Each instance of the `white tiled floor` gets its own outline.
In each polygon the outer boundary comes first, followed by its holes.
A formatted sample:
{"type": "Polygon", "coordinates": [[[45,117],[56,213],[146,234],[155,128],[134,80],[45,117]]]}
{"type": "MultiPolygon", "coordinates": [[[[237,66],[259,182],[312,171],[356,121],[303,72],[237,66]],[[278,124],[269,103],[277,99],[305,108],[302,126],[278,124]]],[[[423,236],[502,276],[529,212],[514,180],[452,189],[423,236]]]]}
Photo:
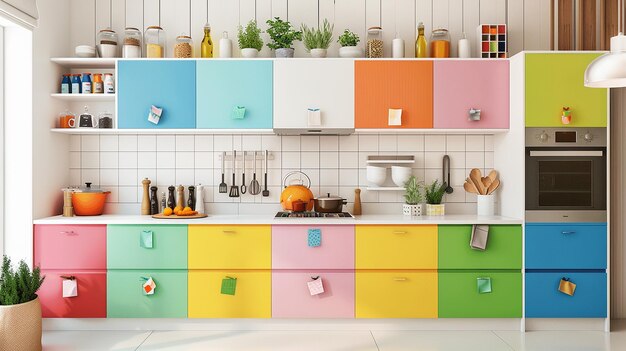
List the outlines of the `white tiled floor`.
{"type": "Polygon", "coordinates": [[[322,331],[156,331],[152,332],[130,331],[56,331],[44,332],[43,342],[45,351],[104,350],[198,350],[209,351],[218,350],[239,351],[248,350],[261,351],[265,350],[280,351],[285,350],[308,351],[420,351],[470,351],[474,350],[505,351],[591,351],[626,350],[626,321],[613,322],[613,333],[598,332],[562,331],[520,333],[513,331],[322,331]]]}

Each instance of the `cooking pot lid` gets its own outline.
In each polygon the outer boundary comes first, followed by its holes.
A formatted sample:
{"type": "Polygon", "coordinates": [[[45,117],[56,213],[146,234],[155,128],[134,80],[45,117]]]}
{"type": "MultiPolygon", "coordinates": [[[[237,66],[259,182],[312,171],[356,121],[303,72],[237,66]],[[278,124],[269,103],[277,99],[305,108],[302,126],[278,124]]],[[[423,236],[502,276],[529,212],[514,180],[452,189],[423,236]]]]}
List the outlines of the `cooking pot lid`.
{"type": "Polygon", "coordinates": [[[92,183],[90,182],[86,182],[85,185],[85,187],[80,187],[80,188],[76,190],[76,192],[91,193],[100,193],[104,192],[100,189],[95,187],[92,187],[92,183]]]}
{"type": "Polygon", "coordinates": [[[315,200],[341,200],[341,201],[345,200],[344,198],[337,196],[331,196],[330,193],[327,193],[327,196],[323,197],[316,197],[315,200]]]}

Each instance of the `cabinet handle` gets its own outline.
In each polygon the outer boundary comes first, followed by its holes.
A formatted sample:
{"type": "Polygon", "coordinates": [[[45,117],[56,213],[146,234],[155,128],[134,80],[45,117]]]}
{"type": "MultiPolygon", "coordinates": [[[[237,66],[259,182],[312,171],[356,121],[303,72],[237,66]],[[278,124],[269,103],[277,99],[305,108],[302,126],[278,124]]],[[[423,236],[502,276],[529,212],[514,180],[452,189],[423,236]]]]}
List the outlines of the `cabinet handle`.
{"type": "Polygon", "coordinates": [[[394,231],[393,234],[399,235],[403,235],[408,233],[405,231],[394,231]]]}
{"type": "Polygon", "coordinates": [[[72,231],[62,231],[59,233],[64,234],[70,236],[74,236],[79,235],[76,232],[72,231]]]}
{"type": "Polygon", "coordinates": [[[570,234],[574,234],[577,232],[573,231],[562,231],[561,233],[564,235],[570,234]]]}
{"type": "Polygon", "coordinates": [[[223,233],[226,234],[234,234],[237,232],[234,230],[223,230],[223,233]]]}
{"type": "Polygon", "coordinates": [[[393,280],[399,282],[407,281],[407,278],[405,277],[394,277],[393,280]]]}

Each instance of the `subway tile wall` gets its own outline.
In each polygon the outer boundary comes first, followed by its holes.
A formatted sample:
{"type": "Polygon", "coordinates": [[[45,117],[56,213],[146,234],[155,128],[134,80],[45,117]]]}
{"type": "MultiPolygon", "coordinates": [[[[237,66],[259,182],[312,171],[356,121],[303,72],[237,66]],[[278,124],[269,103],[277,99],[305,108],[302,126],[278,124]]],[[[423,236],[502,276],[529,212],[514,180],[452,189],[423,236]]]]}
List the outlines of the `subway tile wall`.
{"type": "MultiPolygon", "coordinates": [[[[451,183],[455,191],[445,196],[444,201],[452,207],[470,213],[475,206],[475,196],[465,192],[462,185],[471,168],[480,168],[484,173],[494,168],[493,135],[462,135],[380,134],[374,135],[325,136],[225,135],[72,135],[70,153],[70,184],[75,186],[89,182],[111,191],[107,213],[139,213],[142,192],[141,181],[146,177],[159,187],[159,196],[170,185],[205,185],[204,198],[209,212],[234,214],[250,211],[274,212],[280,208],[279,199],[283,177],[289,172],[299,170],[311,177],[313,194],[337,194],[348,199],[350,210],[354,197],[354,188],[362,188],[361,197],[366,212],[390,211],[395,214],[403,201],[403,193],[392,191],[367,191],[366,161],[367,155],[414,155],[413,172],[418,179],[427,183],[442,178],[442,158],[447,153],[451,160],[451,183]],[[268,162],[268,186],[270,197],[247,193],[238,198],[231,198],[217,191],[221,178],[221,155],[224,150],[229,152],[234,149],[238,151],[269,150],[271,156],[268,162]]],[[[227,161],[225,179],[230,188],[232,180],[232,162],[227,161]]],[[[253,164],[250,155],[246,165],[246,182],[251,182],[253,164]]],[[[257,163],[257,179],[262,183],[261,159],[257,163]]],[[[241,163],[239,163],[235,182],[241,186],[241,163]]]]}

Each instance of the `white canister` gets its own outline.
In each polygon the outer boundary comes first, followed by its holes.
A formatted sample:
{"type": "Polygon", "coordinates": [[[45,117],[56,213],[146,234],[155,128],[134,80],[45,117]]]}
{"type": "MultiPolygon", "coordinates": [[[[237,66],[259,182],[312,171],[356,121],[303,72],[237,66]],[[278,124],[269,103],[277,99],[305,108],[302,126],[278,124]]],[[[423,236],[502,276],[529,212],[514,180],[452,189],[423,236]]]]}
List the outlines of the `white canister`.
{"type": "Polygon", "coordinates": [[[224,31],[223,33],[223,37],[219,42],[219,57],[222,58],[231,58],[232,56],[232,42],[228,37],[228,32],[224,31]]]}
{"type": "Polygon", "coordinates": [[[205,213],[204,202],[203,186],[204,185],[200,184],[196,187],[196,198],[195,209],[199,214],[203,214],[205,213]]]}
{"type": "Polygon", "coordinates": [[[399,38],[395,38],[392,42],[392,57],[395,58],[404,58],[405,56],[405,44],[403,39],[399,38]]]}
{"type": "Polygon", "coordinates": [[[104,93],[107,94],[114,94],[115,92],[115,85],[113,75],[109,73],[105,73],[104,86],[104,93]]]}
{"type": "Polygon", "coordinates": [[[493,216],[495,213],[495,195],[477,195],[477,215],[482,216],[493,216]]]}
{"type": "Polygon", "coordinates": [[[470,44],[469,39],[466,38],[465,34],[464,32],[463,37],[463,38],[458,41],[458,54],[459,58],[469,58],[471,57],[470,44]]]}

